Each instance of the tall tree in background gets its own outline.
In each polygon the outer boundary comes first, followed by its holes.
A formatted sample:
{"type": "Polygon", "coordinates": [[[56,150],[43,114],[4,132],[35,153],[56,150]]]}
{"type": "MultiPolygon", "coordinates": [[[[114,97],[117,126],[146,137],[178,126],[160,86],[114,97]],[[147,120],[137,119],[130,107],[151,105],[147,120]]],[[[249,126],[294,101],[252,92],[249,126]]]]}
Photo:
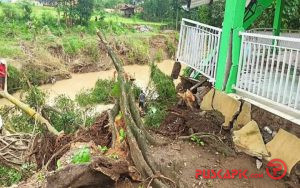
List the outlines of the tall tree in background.
{"type": "Polygon", "coordinates": [[[75,24],[87,24],[91,17],[93,12],[94,6],[94,0],[58,0],[57,9],[60,16],[61,11],[63,13],[63,17],[66,23],[66,25],[71,26],[75,24]]]}
{"type": "Polygon", "coordinates": [[[171,18],[172,18],[172,4],[173,0],[163,0],[165,1],[157,0],[145,0],[142,6],[143,6],[144,11],[143,14],[143,18],[147,20],[156,21],[160,21],[167,20],[171,18]]]}
{"type": "Polygon", "coordinates": [[[77,6],[76,6],[78,17],[79,15],[80,24],[87,24],[91,17],[93,12],[94,4],[94,0],[78,0],[77,6]]]}
{"type": "MultiPolygon", "coordinates": [[[[285,2],[284,0],[284,5],[282,15],[282,29],[295,29],[299,30],[300,28],[300,0],[286,0],[285,2]]],[[[258,21],[254,23],[252,27],[257,28],[272,28],[274,18],[275,10],[275,2],[274,2],[271,7],[266,10],[262,15],[258,21]]]]}

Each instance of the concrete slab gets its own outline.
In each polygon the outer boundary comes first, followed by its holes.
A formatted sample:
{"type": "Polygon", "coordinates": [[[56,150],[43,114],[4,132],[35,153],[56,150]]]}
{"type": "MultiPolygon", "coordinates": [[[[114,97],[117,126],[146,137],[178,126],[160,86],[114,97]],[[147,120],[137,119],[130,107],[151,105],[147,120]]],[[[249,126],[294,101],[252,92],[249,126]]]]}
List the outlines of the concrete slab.
{"type": "Polygon", "coordinates": [[[201,103],[201,107],[200,105],[201,110],[210,111],[208,110],[213,110],[212,106],[213,96],[214,98],[215,89],[211,89],[203,98],[203,101],[201,103]]]}
{"type": "Polygon", "coordinates": [[[298,161],[300,161],[300,139],[294,135],[282,129],[280,129],[278,133],[276,135],[266,146],[270,154],[270,157],[265,157],[265,159],[269,161],[273,159],[280,159],[282,160],[286,163],[287,167],[287,171],[290,175],[291,170],[298,161]]]}
{"type": "Polygon", "coordinates": [[[251,104],[248,102],[244,102],[242,106],[241,112],[240,113],[235,121],[233,125],[234,130],[238,130],[242,128],[244,126],[251,121],[251,104]]]}
{"type": "Polygon", "coordinates": [[[227,94],[216,90],[213,101],[213,107],[216,111],[217,110],[222,113],[225,117],[224,128],[229,128],[230,124],[230,123],[233,119],[235,115],[239,112],[240,108],[241,102],[236,99],[233,98],[228,95],[227,94]]]}
{"type": "Polygon", "coordinates": [[[252,120],[238,131],[233,131],[233,141],[237,150],[241,152],[243,152],[249,155],[258,157],[267,156],[269,155],[265,144],[264,143],[263,139],[258,126],[256,122],[252,120]]]}

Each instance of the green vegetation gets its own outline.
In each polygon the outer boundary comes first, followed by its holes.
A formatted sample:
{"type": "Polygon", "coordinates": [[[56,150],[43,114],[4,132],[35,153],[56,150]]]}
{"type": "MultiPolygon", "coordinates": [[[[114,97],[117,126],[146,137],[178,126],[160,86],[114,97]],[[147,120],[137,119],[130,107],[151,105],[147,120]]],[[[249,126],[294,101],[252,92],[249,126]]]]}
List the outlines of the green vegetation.
{"type": "Polygon", "coordinates": [[[126,133],[124,129],[122,127],[119,132],[120,140],[120,142],[123,142],[124,141],[126,137],[126,133]]]}
{"type": "MultiPolygon", "coordinates": [[[[33,108],[42,113],[44,117],[48,119],[53,126],[59,131],[63,131],[66,133],[72,133],[76,131],[79,127],[88,127],[94,123],[96,114],[88,113],[94,109],[88,108],[80,108],[78,104],[65,95],[61,95],[54,99],[54,105],[51,107],[46,105],[47,94],[43,92],[39,89],[33,85],[25,94],[25,100],[24,102],[28,104],[33,108]]],[[[7,115],[8,107],[7,107],[0,110],[0,113],[11,130],[18,132],[32,133],[33,131],[38,132],[43,131],[39,128],[43,126],[41,126],[25,113],[24,112],[14,108],[9,110],[10,113],[9,116],[7,115]]]]}
{"type": "Polygon", "coordinates": [[[159,127],[161,123],[164,119],[167,113],[166,112],[167,108],[164,104],[163,106],[159,103],[151,103],[149,108],[146,114],[145,119],[145,124],[150,127],[158,128],[159,127]]]}
{"type": "Polygon", "coordinates": [[[51,110],[47,113],[49,117],[49,119],[51,123],[58,131],[62,131],[62,130],[66,133],[72,133],[76,131],[79,127],[84,126],[82,127],[87,127],[93,124],[95,120],[95,116],[93,115],[89,115],[88,111],[79,107],[76,102],[72,100],[68,97],[64,95],[59,95],[55,100],[54,109],[57,109],[55,110],[51,110]]]}
{"type": "MultiPolygon", "coordinates": [[[[89,90],[82,91],[78,94],[76,96],[76,101],[81,107],[85,107],[98,104],[109,104],[114,102],[114,98],[120,96],[121,94],[120,86],[119,82],[115,82],[112,80],[103,80],[99,79],[96,83],[94,88],[89,90]]],[[[134,84],[132,85],[133,89],[133,92],[136,99],[137,99],[140,94],[141,90],[141,89],[134,84]]]]}
{"type": "Polygon", "coordinates": [[[151,76],[150,74],[151,83],[154,87],[155,92],[157,93],[158,97],[149,101],[147,101],[148,103],[148,107],[145,118],[145,123],[147,126],[154,127],[159,127],[161,123],[164,119],[167,113],[166,112],[167,108],[174,104],[176,100],[176,91],[175,86],[172,79],[168,76],[161,72],[153,62],[150,66],[151,66],[151,76]]]}
{"type": "Polygon", "coordinates": [[[100,152],[104,154],[105,153],[108,151],[108,147],[106,146],[98,146],[98,148],[100,151],[100,152]]]}
{"type": "Polygon", "coordinates": [[[0,165],[0,185],[4,186],[7,187],[5,186],[10,186],[18,182],[22,179],[22,175],[21,172],[17,171],[17,170],[0,165]]]}
{"type": "Polygon", "coordinates": [[[148,63],[150,59],[149,54],[149,44],[143,41],[137,40],[131,40],[133,41],[127,41],[127,46],[129,46],[129,52],[128,56],[129,58],[129,62],[132,64],[144,64],[148,63]],[[128,43],[130,42],[130,44],[128,43]]]}
{"type": "Polygon", "coordinates": [[[96,83],[94,88],[90,90],[85,91],[81,91],[80,93],[76,95],[76,100],[80,106],[84,107],[89,105],[93,105],[97,104],[102,103],[108,104],[113,102],[113,95],[112,93],[115,89],[114,81],[110,80],[101,80],[99,79],[96,83]]]}
{"type": "Polygon", "coordinates": [[[154,59],[156,62],[161,62],[163,58],[163,51],[164,50],[160,49],[156,52],[154,59]]]}
{"type": "Polygon", "coordinates": [[[151,72],[150,77],[153,84],[155,88],[158,95],[158,97],[155,101],[170,103],[174,102],[176,99],[176,91],[175,86],[173,82],[172,78],[166,75],[153,63],[149,66],[151,66],[151,72]]]}
{"type": "Polygon", "coordinates": [[[83,148],[78,151],[72,156],[72,160],[71,160],[73,164],[83,164],[88,163],[92,160],[91,159],[90,149],[86,147],[87,148],[83,148]]]}
{"type": "Polygon", "coordinates": [[[8,187],[18,182],[31,176],[32,176],[33,172],[34,172],[35,166],[34,164],[24,163],[26,164],[23,164],[19,170],[18,170],[8,167],[1,165],[0,166],[0,184],[1,188],[3,186],[8,187]]]}
{"type": "Polygon", "coordinates": [[[119,156],[115,153],[108,155],[109,158],[117,160],[119,159],[119,156]]]}
{"type": "Polygon", "coordinates": [[[27,91],[27,96],[26,94],[25,100],[29,106],[30,106],[36,110],[39,110],[45,105],[46,101],[46,93],[42,92],[37,86],[33,86],[32,88],[27,91]]]}
{"type": "Polygon", "coordinates": [[[192,139],[190,140],[200,146],[204,146],[205,144],[204,143],[199,136],[195,135],[192,135],[190,139],[192,139]]]}
{"type": "Polygon", "coordinates": [[[14,67],[10,65],[8,65],[8,72],[9,76],[7,81],[8,91],[9,93],[13,93],[18,90],[22,88],[23,84],[22,83],[21,77],[22,78],[20,71],[14,67]]]}

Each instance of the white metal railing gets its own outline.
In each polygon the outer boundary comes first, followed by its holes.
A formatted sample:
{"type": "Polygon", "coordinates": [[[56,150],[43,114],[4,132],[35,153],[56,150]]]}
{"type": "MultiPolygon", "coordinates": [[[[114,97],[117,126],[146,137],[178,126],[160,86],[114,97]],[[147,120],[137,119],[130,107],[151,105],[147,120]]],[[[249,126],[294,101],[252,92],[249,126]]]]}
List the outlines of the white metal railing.
{"type": "MultiPolygon", "coordinates": [[[[280,29],[280,33],[281,31],[280,36],[285,37],[296,38],[300,38],[300,30],[280,29]]],[[[273,36],[273,29],[271,28],[256,28],[246,31],[248,33],[253,33],[257,34],[268,35],[273,36]]],[[[283,40],[279,40],[278,43],[278,45],[286,47],[290,47],[292,48],[294,47],[293,44],[288,41],[283,40]]],[[[268,42],[269,39],[265,39],[265,38],[260,37],[255,39],[256,41],[257,42],[264,43],[268,42]]]]}
{"type": "Polygon", "coordinates": [[[247,93],[260,99],[263,99],[283,107],[288,107],[287,109],[296,111],[300,110],[300,38],[280,37],[252,33],[240,32],[242,39],[242,43],[238,73],[237,83],[234,88],[238,91],[247,93]],[[290,44],[288,45],[280,45],[282,44],[290,44]]]}
{"type": "Polygon", "coordinates": [[[186,19],[182,20],[180,35],[179,43],[177,53],[177,61],[178,61],[187,65],[198,71],[209,79],[213,84],[215,81],[218,54],[221,34],[222,29],[186,19]]]}

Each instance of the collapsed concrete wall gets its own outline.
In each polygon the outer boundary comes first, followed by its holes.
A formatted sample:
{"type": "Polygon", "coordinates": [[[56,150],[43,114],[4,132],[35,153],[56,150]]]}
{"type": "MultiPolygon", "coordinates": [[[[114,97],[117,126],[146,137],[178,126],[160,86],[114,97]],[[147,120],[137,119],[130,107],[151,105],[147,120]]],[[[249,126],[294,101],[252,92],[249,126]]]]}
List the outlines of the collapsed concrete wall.
{"type": "Polygon", "coordinates": [[[300,162],[300,126],[263,109],[251,104],[248,102],[234,97],[213,89],[211,89],[204,97],[200,107],[203,110],[216,110],[222,113],[225,118],[225,123],[223,124],[223,128],[232,130],[233,140],[235,144],[236,150],[257,157],[265,159],[267,161],[277,158],[279,158],[287,163],[288,173],[290,173],[295,165],[300,162]]]}

